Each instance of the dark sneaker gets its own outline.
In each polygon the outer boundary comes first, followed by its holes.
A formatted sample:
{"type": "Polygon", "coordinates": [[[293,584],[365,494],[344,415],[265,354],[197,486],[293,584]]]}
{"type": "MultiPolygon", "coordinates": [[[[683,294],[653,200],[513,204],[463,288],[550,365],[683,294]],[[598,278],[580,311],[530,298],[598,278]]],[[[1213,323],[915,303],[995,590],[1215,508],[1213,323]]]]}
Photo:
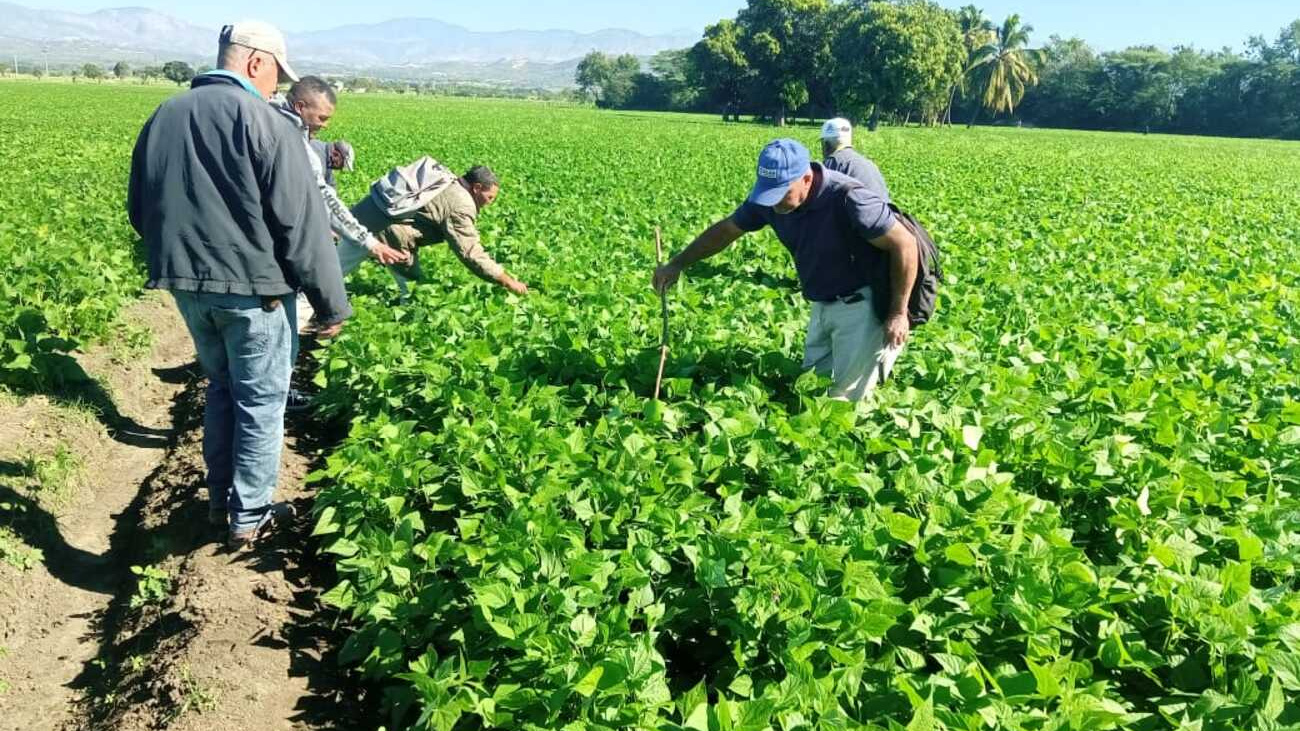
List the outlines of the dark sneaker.
{"type": "Polygon", "coordinates": [[[262,539],[276,526],[290,522],[294,515],[293,507],[286,503],[277,503],[269,507],[261,517],[256,525],[251,528],[239,531],[231,530],[227,539],[228,546],[234,553],[250,548],[258,541],[262,539]]]}
{"type": "Polygon", "coordinates": [[[298,389],[291,388],[289,392],[286,407],[286,411],[290,413],[302,413],[312,408],[312,399],[310,395],[298,389]]]}

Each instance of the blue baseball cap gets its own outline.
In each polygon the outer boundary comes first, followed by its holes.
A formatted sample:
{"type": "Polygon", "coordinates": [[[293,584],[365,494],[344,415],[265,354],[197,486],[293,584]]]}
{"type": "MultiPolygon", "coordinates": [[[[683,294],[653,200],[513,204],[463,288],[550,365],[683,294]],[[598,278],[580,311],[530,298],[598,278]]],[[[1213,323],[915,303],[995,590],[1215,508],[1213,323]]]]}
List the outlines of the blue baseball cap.
{"type": "Polygon", "coordinates": [[[768,207],[774,206],[784,198],[792,183],[810,170],[811,157],[807,148],[796,140],[784,138],[769,143],[760,154],[757,166],[757,180],[748,197],[748,201],[757,205],[768,207]]]}

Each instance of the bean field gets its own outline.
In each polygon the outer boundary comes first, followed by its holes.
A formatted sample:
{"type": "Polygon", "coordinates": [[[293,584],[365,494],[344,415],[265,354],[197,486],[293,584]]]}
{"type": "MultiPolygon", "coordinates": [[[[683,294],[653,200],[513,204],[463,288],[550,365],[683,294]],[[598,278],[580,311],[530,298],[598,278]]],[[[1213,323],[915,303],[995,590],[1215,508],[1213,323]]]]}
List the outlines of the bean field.
{"type": "MultiPolygon", "coordinates": [[[[754,158],[774,128],[688,115],[620,113],[538,103],[345,94],[325,138],[346,137],[358,150],[357,172],[340,174],[344,200],[358,200],[375,177],[427,153],[458,169],[488,163],[502,178],[501,198],[479,218],[487,250],[534,289],[520,298],[474,279],[447,250],[423,253],[426,278],[404,304],[384,271],[370,263],[348,281],[358,314],[313,360],[321,417],[350,425],[316,481],[315,533],[340,577],[320,609],[351,627],[342,660],[382,693],[389,729],[934,730],[1300,729],[1300,145],[1289,143],[1019,129],[888,129],[859,135],[858,148],[879,162],[896,200],[934,233],[948,273],[935,320],[915,333],[892,380],[861,407],[826,399],[826,383],[799,369],[807,314],[786,251],[766,232],[689,271],[670,295],[671,345],[662,400],[651,400],[659,356],[659,299],[650,287],[656,226],[674,252],[741,202],[752,181],[754,158]]],[[[123,205],[133,138],[163,90],[0,84],[0,254],[10,263],[0,274],[0,384],[55,384],[59,355],[90,341],[140,336],[115,319],[144,281],[123,205]]],[[[783,130],[815,149],[815,126],[783,130]]]]}

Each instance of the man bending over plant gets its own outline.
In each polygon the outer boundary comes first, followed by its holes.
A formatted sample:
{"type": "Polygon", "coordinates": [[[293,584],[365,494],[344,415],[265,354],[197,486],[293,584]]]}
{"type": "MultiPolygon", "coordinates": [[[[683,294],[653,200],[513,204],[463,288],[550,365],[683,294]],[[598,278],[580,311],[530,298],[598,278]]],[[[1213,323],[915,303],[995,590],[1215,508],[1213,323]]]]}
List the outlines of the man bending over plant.
{"type": "MultiPolygon", "coordinates": [[[[404,300],[408,293],[408,281],[422,279],[418,255],[419,247],[445,242],[465,266],[478,277],[497,284],[517,294],[527,294],[528,286],[512,276],[482,248],[477,225],[478,214],[494,202],[500,190],[499,180],[487,166],[474,166],[462,176],[457,176],[432,158],[425,157],[409,165],[397,168],[373,184],[370,195],[352,207],[351,214],[386,246],[406,254],[408,262],[389,267],[404,300]]],[[[370,254],[365,249],[345,239],[338,247],[339,262],[345,275],[356,269],[370,254]]]]}
{"type": "Polygon", "coordinates": [[[918,268],[918,245],[912,233],[897,219],[884,199],[853,179],[811,161],[809,151],[797,141],[782,138],[769,144],[758,157],[757,180],[747,199],[731,216],[714,224],[674,258],[656,270],[652,282],[659,292],[672,286],[687,266],[720,253],[743,235],[769,225],[791,253],[805,298],[813,302],[803,365],[833,379],[830,396],[855,402],[864,399],[890,372],[910,333],[908,305],[918,268]]]}

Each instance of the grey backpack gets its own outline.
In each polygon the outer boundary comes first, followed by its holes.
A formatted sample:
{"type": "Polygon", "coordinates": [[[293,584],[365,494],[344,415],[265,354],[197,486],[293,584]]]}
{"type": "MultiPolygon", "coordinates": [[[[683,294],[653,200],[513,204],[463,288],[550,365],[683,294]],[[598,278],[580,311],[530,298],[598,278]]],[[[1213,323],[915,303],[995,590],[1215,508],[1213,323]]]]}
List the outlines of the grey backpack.
{"type": "Polygon", "coordinates": [[[390,219],[399,220],[418,210],[456,181],[458,177],[449,168],[430,157],[425,156],[410,164],[398,167],[372,184],[370,194],[375,203],[390,219]]]}

